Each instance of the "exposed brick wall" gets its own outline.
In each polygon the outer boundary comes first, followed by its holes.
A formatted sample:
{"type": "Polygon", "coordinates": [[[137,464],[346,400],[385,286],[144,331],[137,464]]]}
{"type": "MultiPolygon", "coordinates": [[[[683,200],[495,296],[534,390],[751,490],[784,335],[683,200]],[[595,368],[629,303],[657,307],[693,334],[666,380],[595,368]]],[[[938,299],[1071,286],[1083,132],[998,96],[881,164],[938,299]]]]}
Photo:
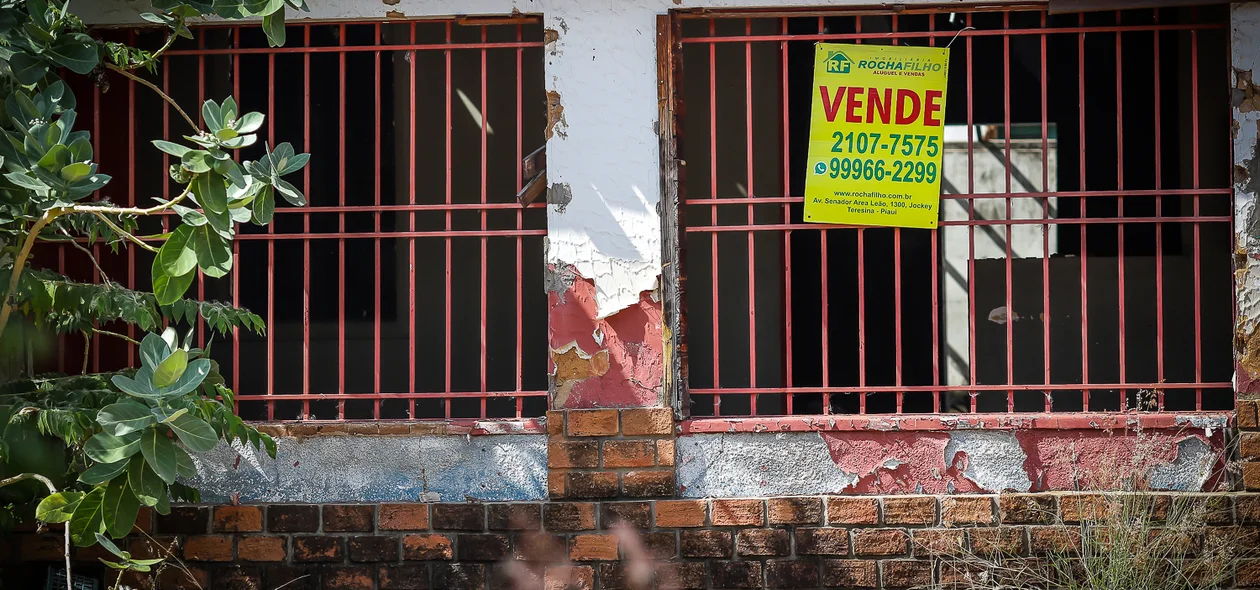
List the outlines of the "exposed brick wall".
{"type": "Polygon", "coordinates": [[[675,470],[674,423],[672,411],[668,408],[571,410],[553,411],[547,413],[549,496],[553,499],[592,499],[669,497],[675,494],[675,470]]]}
{"type": "MultiPolygon", "coordinates": [[[[634,552],[657,560],[650,568],[659,588],[908,588],[931,584],[951,575],[950,563],[934,559],[965,545],[977,552],[992,551],[1031,556],[1073,542],[1073,529],[1050,524],[1080,518],[1101,503],[1097,494],[1012,494],[997,496],[812,497],[722,500],[555,501],[543,503],[221,506],[176,506],[170,515],[141,517],[150,534],[124,543],[137,557],[161,555],[154,545],[173,546],[199,586],[207,590],[288,589],[360,590],[544,588],[627,589],[632,575],[625,558],[634,552]],[[510,582],[522,564],[547,564],[521,586],[510,582]],[[638,529],[637,539],[630,548],[611,529],[619,521],[638,529]]],[[[1,573],[5,588],[35,587],[49,564],[61,559],[61,536],[26,532],[0,539],[0,550],[8,557],[1,573]]],[[[1221,514],[1203,534],[1223,534],[1260,524],[1260,493],[1190,495],[1209,504],[1221,514]]],[[[1260,559],[1247,559],[1236,568],[1236,587],[1260,587],[1260,559]]],[[[157,588],[196,588],[184,572],[168,568],[157,588]]],[[[94,547],[75,554],[84,573],[103,552],[94,547]]]]}

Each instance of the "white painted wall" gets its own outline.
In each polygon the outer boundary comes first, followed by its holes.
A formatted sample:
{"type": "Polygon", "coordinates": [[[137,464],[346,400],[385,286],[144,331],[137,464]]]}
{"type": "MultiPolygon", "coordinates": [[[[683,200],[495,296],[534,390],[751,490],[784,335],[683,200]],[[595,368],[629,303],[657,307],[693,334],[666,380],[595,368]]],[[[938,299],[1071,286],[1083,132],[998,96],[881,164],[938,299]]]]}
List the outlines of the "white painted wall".
{"type": "MultiPolygon", "coordinates": [[[[876,3],[851,0],[401,0],[391,5],[378,0],[308,0],[312,12],[297,17],[325,20],[441,17],[459,15],[543,14],[546,28],[559,31],[559,40],[547,55],[546,88],[560,94],[565,120],[548,144],[548,181],[569,185],[573,198],[562,210],[554,205],[549,209],[547,262],[574,265],[581,275],[596,282],[599,316],[605,317],[639,301],[640,292],[656,289],[661,267],[661,236],[658,207],[660,189],[658,141],[654,126],[657,118],[655,17],[672,9],[756,7],[869,6],[876,3]]],[[[142,23],[137,14],[151,9],[149,0],[96,0],[76,6],[86,22],[96,24],[142,23]]],[[[897,4],[965,4],[935,0],[908,0],[897,4]]]]}

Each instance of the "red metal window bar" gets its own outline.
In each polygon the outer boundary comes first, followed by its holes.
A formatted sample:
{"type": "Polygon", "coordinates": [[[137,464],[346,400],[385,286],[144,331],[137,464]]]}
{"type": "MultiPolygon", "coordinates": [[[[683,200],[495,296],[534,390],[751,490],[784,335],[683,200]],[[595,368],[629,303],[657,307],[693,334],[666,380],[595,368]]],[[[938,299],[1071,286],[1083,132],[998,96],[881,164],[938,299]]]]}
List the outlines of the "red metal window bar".
{"type": "MultiPolygon", "coordinates": [[[[527,312],[546,308],[542,273],[545,204],[522,207],[515,200],[522,186],[522,158],[544,143],[543,33],[539,18],[516,17],[503,19],[312,24],[289,25],[286,46],[271,49],[257,26],[208,26],[198,29],[195,42],[180,41],[164,58],[154,82],[187,108],[232,94],[245,110],[260,110],[268,117],[262,138],[273,146],[284,140],[313,156],[297,184],[309,198],[308,207],[277,206],[274,222],[266,227],[244,226],[234,245],[235,262],[229,278],[196,281],[196,297],[231,302],[260,314],[270,327],[264,337],[240,331],[212,342],[212,356],[237,396],[240,415],[255,420],[534,418],[546,410],[547,367],[545,314],[527,312]]],[[[170,197],[172,186],[165,176],[167,157],[149,146],[150,139],[177,137],[186,131],[156,95],[130,81],[115,80],[111,89],[80,87],[77,92],[94,138],[117,142],[95,149],[102,166],[116,176],[103,197],[133,205],[152,196],[170,197]]],[[[151,254],[135,248],[113,257],[97,245],[93,248],[106,274],[127,286],[148,288],[151,254]]],[[[89,369],[102,370],[136,363],[133,346],[99,346],[94,337],[89,369]]],[[[72,247],[60,246],[54,254],[58,271],[101,280],[88,258],[72,247]]],[[[56,370],[77,369],[84,353],[82,341],[67,339],[60,343],[56,370]]],[[[141,46],[160,43],[162,32],[140,29],[104,33],[128,38],[141,46]]],[[[198,343],[210,343],[205,326],[197,325],[198,343]]]]}
{"type": "Polygon", "coordinates": [[[1204,7],[1053,15],[1036,9],[966,11],[682,13],[680,134],[686,281],[685,304],[690,414],[696,416],[1017,412],[1231,411],[1231,206],[1226,8],[1204,7]],[[941,228],[932,230],[823,226],[801,222],[815,41],[951,47],[941,228]]]}

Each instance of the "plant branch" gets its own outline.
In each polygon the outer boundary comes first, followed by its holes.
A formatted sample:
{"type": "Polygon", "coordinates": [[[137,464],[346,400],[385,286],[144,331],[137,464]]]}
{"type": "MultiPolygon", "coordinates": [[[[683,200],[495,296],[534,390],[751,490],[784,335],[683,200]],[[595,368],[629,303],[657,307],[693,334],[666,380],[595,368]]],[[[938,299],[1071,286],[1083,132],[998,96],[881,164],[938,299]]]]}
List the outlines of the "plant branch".
{"type": "Polygon", "coordinates": [[[123,334],[105,330],[95,329],[94,328],[94,332],[100,334],[116,337],[124,340],[130,343],[139,346],[140,342],[128,336],[123,334]]]}
{"type": "Polygon", "coordinates": [[[85,348],[81,371],[81,374],[86,374],[88,368],[89,354],[91,347],[91,339],[89,333],[85,330],[81,330],[85,340],[85,348]]]}
{"type": "Polygon", "coordinates": [[[178,103],[154,84],[140,77],[133,74],[127,70],[114,64],[105,64],[106,68],[119,73],[126,77],[143,85],[154,91],[168,103],[173,106],[176,110],[195,131],[200,131],[199,125],[178,105],[178,103]]]}
{"type": "Polygon", "coordinates": [[[91,251],[78,243],[70,233],[63,227],[59,228],[59,231],[68,238],[70,243],[76,248],[85,253],[102,278],[102,282],[108,287],[111,281],[100,265],[91,251]]]}
{"type": "MultiPolygon", "coordinates": [[[[10,485],[29,479],[34,479],[39,481],[49,490],[49,494],[57,494],[57,489],[49,479],[42,475],[35,473],[23,473],[15,476],[0,480],[0,487],[4,487],[10,485]]],[[[63,526],[64,534],[64,553],[66,576],[66,586],[67,590],[73,590],[73,578],[71,570],[71,547],[70,526],[63,526]]]]}
{"type": "Polygon", "coordinates": [[[172,46],[178,36],[174,30],[168,36],[163,46],[151,55],[149,59],[125,66],[119,66],[125,70],[134,70],[148,65],[151,63],[156,63],[159,57],[172,46]]]}
{"type": "Polygon", "coordinates": [[[92,213],[122,237],[131,241],[137,245],[151,252],[158,252],[158,249],[140,240],[115,224],[102,212],[97,211],[92,213]]]}
{"type": "Polygon", "coordinates": [[[75,205],[67,212],[98,214],[96,213],[123,214],[145,216],[161,212],[184,200],[191,192],[195,177],[179,195],[169,201],[148,208],[128,207],[110,207],[94,205],[75,205]]]}
{"type": "Polygon", "coordinates": [[[15,258],[8,287],[5,293],[3,302],[0,302],[0,336],[2,336],[12,313],[13,307],[10,302],[14,296],[20,283],[20,277],[37,237],[44,227],[50,223],[57,217],[67,211],[67,209],[54,207],[48,210],[38,220],[34,222],[20,250],[15,258]]]}

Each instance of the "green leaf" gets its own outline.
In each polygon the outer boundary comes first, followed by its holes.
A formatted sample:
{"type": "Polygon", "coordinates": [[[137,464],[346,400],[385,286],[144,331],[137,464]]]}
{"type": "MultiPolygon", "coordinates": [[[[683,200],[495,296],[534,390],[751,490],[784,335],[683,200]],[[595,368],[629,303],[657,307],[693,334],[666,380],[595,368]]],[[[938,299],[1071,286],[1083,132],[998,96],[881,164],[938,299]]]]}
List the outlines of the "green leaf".
{"type": "Polygon", "coordinates": [[[70,491],[65,491],[46,496],[37,506],[35,515],[38,520],[47,523],[61,523],[69,520],[84,495],[82,492],[70,491]]]}
{"type": "MultiPolygon", "coordinates": [[[[197,273],[191,271],[179,276],[172,276],[167,273],[163,265],[161,256],[156,256],[151,269],[153,291],[159,305],[170,305],[181,298],[191,285],[197,273]]],[[[181,226],[181,229],[189,226],[181,226]]]]}
{"type": "Polygon", "coordinates": [[[247,186],[247,182],[242,172],[241,167],[234,161],[229,159],[217,161],[214,166],[214,170],[225,177],[229,179],[234,186],[240,189],[245,189],[247,186]]]}
{"type": "Polygon", "coordinates": [[[187,368],[188,356],[187,352],[182,349],[178,349],[173,352],[155,368],[152,379],[153,384],[156,388],[161,389],[168,387],[176,382],[187,368]]]}
{"type": "Polygon", "coordinates": [[[196,174],[202,174],[210,171],[213,160],[208,151],[202,150],[190,150],[181,155],[181,166],[189,172],[196,174]]]}
{"type": "Polygon", "coordinates": [[[307,201],[301,192],[291,184],[281,178],[276,178],[274,186],[288,202],[295,206],[301,207],[306,205],[307,201]]]}
{"type": "Polygon", "coordinates": [[[176,453],[177,475],[181,478],[187,479],[195,477],[197,473],[195,465],[190,455],[182,448],[176,446],[176,453]]]}
{"type": "Polygon", "coordinates": [[[104,535],[98,534],[96,540],[106,550],[117,557],[126,560],[130,560],[130,554],[117,547],[109,538],[104,535]]]}
{"type": "Polygon", "coordinates": [[[141,434],[139,448],[147,463],[162,480],[168,484],[174,482],[177,474],[177,468],[174,444],[167,436],[155,427],[150,427],[141,434]]]}
{"type": "Polygon", "coordinates": [[[238,119],[235,126],[236,130],[239,134],[251,133],[260,128],[264,120],[264,115],[257,112],[251,112],[243,115],[238,119]]]}
{"type": "Polygon", "coordinates": [[[153,507],[154,511],[161,515],[166,515],[170,514],[170,497],[165,488],[157,497],[156,503],[153,507]]]}
{"type": "Polygon", "coordinates": [[[151,370],[143,368],[135,374],[137,378],[133,378],[122,375],[114,375],[111,379],[111,383],[126,393],[133,396],[149,399],[156,399],[161,395],[152,388],[150,381],[151,377],[151,370]]]}
{"type": "Polygon", "coordinates": [[[127,479],[129,487],[143,505],[150,506],[156,506],[159,502],[160,498],[166,495],[166,490],[164,482],[148,465],[142,456],[136,456],[127,464],[127,479]]]}
{"type": "Polygon", "coordinates": [[[83,472],[79,477],[79,481],[85,484],[94,486],[107,482],[126,470],[128,463],[125,459],[112,463],[97,463],[83,472]]]}
{"type": "Polygon", "coordinates": [[[228,141],[236,138],[240,135],[236,130],[230,127],[225,127],[214,133],[217,138],[222,141],[228,141]]]}
{"type": "Polygon", "coordinates": [[[270,223],[274,214],[275,202],[273,190],[271,186],[264,186],[260,190],[254,202],[253,211],[253,222],[263,225],[270,223]]]}
{"type": "Polygon", "coordinates": [[[165,414],[165,411],[159,408],[154,408],[154,414],[158,416],[163,424],[170,424],[171,422],[179,417],[188,413],[188,408],[180,408],[169,414],[165,414]]]}
{"type": "Polygon", "coordinates": [[[31,85],[35,84],[44,78],[48,71],[48,66],[43,60],[23,52],[18,52],[8,61],[15,78],[23,85],[31,85]]]}
{"type": "Polygon", "coordinates": [[[69,526],[71,538],[76,546],[84,547],[89,546],[96,542],[96,534],[105,532],[105,528],[103,512],[103,503],[105,492],[105,487],[97,487],[85,496],[78,504],[69,522],[69,526]]]}
{"type": "Polygon", "coordinates": [[[48,190],[49,186],[38,180],[22,172],[9,172],[4,175],[6,179],[18,186],[27,190],[40,191],[48,190]]]}
{"type": "Polygon", "coordinates": [[[140,350],[142,365],[148,367],[155,367],[159,364],[172,352],[172,348],[163,337],[155,333],[150,332],[144,336],[141,342],[140,350]]]}
{"type": "Polygon", "coordinates": [[[93,173],[91,164],[80,162],[70,164],[61,169],[59,173],[62,179],[69,183],[75,183],[87,178],[93,173]]]}
{"type": "Polygon", "coordinates": [[[184,395],[196,389],[206,378],[210,371],[211,361],[205,358],[200,358],[189,363],[182,376],[171,387],[161,390],[162,398],[172,398],[184,395]]]}
{"type": "Polygon", "coordinates": [[[141,430],[156,421],[148,407],[133,401],[121,401],[102,408],[95,419],[110,433],[118,437],[141,430]]]}
{"type": "Polygon", "coordinates": [[[58,64],[76,73],[85,75],[91,73],[99,61],[99,51],[96,42],[89,36],[83,33],[61,34],[53,45],[46,53],[58,64]]]}
{"type": "Polygon", "coordinates": [[[153,145],[163,152],[179,158],[181,158],[187,153],[192,150],[191,148],[171,142],[162,140],[152,140],[153,145]]]}
{"type": "Polygon", "coordinates": [[[293,156],[281,161],[276,174],[282,176],[298,171],[306,165],[310,158],[310,154],[306,153],[302,153],[293,156]]]}
{"type": "Polygon", "coordinates": [[[184,414],[170,422],[170,426],[182,443],[192,451],[199,453],[207,452],[215,448],[218,442],[218,437],[208,423],[189,414],[184,414]]]}
{"type": "Polygon", "coordinates": [[[127,482],[126,478],[116,478],[108,484],[103,501],[103,519],[109,534],[116,538],[120,538],[130,532],[134,525],[137,517],[140,504],[137,497],[132,493],[127,482]]]}
{"type": "Polygon", "coordinates": [[[197,261],[196,254],[188,245],[193,232],[193,227],[182,225],[173,231],[159,251],[157,255],[161,262],[164,269],[168,275],[178,277],[188,273],[195,269],[197,261]]]}
{"type": "Polygon", "coordinates": [[[211,132],[216,132],[223,128],[222,115],[221,109],[217,103],[213,100],[207,100],[203,103],[202,114],[206,124],[211,132]]]}
{"type": "Polygon", "coordinates": [[[198,265],[207,276],[218,278],[226,275],[231,270],[232,262],[231,246],[213,228],[208,225],[195,228],[192,241],[193,247],[197,255],[198,265]]]}
{"type": "Polygon", "coordinates": [[[114,463],[130,457],[140,450],[140,437],[133,434],[120,437],[106,432],[100,432],[88,439],[84,445],[84,452],[94,461],[101,463],[114,463]]]}
{"type": "Polygon", "coordinates": [[[198,202],[207,210],[217,213],[221,213],[227,210],[227,195],[223,177],[217,173],[211,171],[198,176],[195,191],[198,202]]]}
{"type": "Polygon", "coordinates": [[[285,13],[284,9],[280,8],[274,12],[263,17],[262,27],[268,39],[268,42],[271,47],[278,47],[283,46],[286,40],[285,13]]]}
{"type": "Polygon", "coordinates": [[[56,144],[51,146],[47,152],[42,156],[38,162],[39,166],[50,172],[55,173],[59,172],[62,168],[70,163],[70,152],[67,146],[60,144],[56,144]]]}

